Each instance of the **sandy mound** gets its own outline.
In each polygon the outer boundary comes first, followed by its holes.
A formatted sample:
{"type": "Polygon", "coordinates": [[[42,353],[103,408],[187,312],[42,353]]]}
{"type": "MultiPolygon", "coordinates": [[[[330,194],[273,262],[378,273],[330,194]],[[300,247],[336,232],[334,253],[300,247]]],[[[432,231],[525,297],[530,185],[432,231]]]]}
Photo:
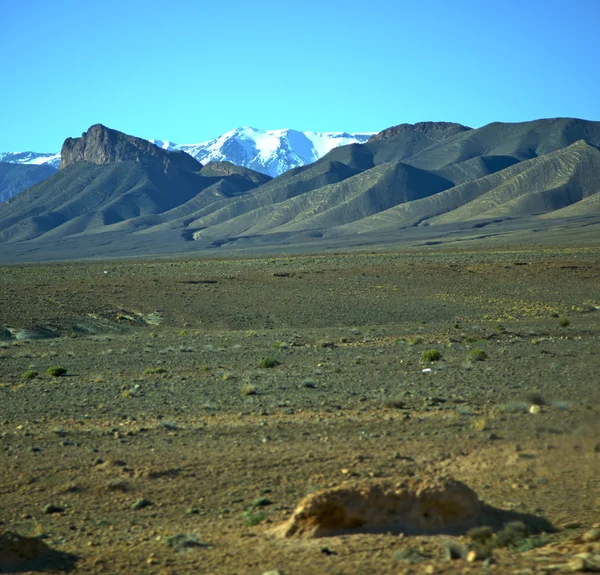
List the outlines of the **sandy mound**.
{"type": "Polygon", "coordinates": [[[0,572],[15,572],[27,570],[37,570],[58,567],[67,570],[73,567],[75,560],[75,556],[53,550],[42,541],[38,539],[25,537],[10,531],[0,529],[0,572]]]}
{"type": "Polygon", "coordinates": [[[388,531],[410,533],[448,533],[458,531],[477,524],[482,512],[482,504],[474,491],[461,482],[449,479],[413,481],[394,486],[371,484],[344,485],[319,491],[309,495],[302,500],[289,520],[275,529],[274,533],[281,537],[319,537],[348,532],[388,531]]]}

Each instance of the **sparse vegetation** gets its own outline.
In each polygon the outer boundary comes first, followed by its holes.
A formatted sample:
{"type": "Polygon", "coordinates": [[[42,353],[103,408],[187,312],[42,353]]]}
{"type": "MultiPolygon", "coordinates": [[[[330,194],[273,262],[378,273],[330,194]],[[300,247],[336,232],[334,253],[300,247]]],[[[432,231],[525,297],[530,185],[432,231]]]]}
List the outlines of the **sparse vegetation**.
{"type": "Polygon", "coordinates": [[[471,351],[469,355],[472,360],[477,361],[483,361],[487,358],[487,354],[484,350],[477,348],[476,348],[472,350],[471,351]]]}
{"type": "Polygon", "coordinates": [[[561,317],[559,320],[559,326],[563,328],[568,327],[570,324],[570,322],[568,318],[566,317],[561,317]]]}
{"type": "Polygon", "coordinates": [[[417,337],[412,337],[414,338],[409,338],[406,342],[408,345],[413,346],[417,345],[421,343],[421,338],[417,337]]]}
{"type": "Polygon", "coordinates": [[[253,527],[259,524],[267,518],[265,513],[261,511],[250,510],[243,513],[242,516],[244,524],[248,527],[253,527]]]}
{"type": "Polygon", "coordinates": [[[440,351],[436,349],[428,349],[423,352],[421,358],[422,362],[434,362],[439,360],[443,357],[440,351]]]}
{"type": "Polygon", "coordinates": [[[47,373],[51,376],[55,378],[61,377],[67,374],[67,369],[61,366],[54,366],[49,368],[48,367],[47,373]]]}
{"type": "Polygon", "coordinates": [[[259,364],[259,367],[264,368],[273,368],[281,364],[282,363],[275,358],[268,356],[262,359],[259,364]]]}
{"type": "Polygon", "coordinates": [[[240,389],[240,392],[242,396],[250,396],[255,395],[257,394],[257,390],[255,385],[248,383],[243,385],[242,385],[240,389]]]}
{"type": "Polygon", "coordinates": [[[28,370],[23,373],[23,378],[26,379],[32,379],[36,378],[39,374],[38,371],[34,370],[28,370]]]}
{"type": "Polygon", "coordinates": [[[166,373],[166,369],[162,367],[156,367],[154,368],[147,368],[144,372],[144,374],[148,375],[161,374],[166,373]]]}

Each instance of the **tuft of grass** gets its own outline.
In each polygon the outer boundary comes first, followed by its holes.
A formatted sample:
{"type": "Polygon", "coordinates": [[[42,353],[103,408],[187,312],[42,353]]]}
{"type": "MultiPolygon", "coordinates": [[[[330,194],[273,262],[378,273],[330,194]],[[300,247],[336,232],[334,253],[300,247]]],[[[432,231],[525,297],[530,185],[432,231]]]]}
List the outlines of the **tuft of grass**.
{"type": "Polygon", "coordinates": [[[261,511],[254,511],[250,510],[252,511],[247,511],[242,514],[242,518],[244,523],[247,527],[253,527],[261,523],[266,517],[265,513],[261,511]]]}
{"type": "Polygon", "coordinates": [[[474,348],[469,354],[471,359],[475,361],[484,361],[487,357],[487,353],[483,350],[478,348],[474,348]]]}
{"type": "Polygon", "coordinates": [[[428,349],[423,352],[421,358],[422,362],[432,362],[440,360],[442,356],[441,352],[435,349],[428,349]]]}
{"type": "Polygon", "coordinates": [[[252,508],[263,507],[271,505],[272,505],[272,501],[265,497],[258,497],[252,501],[252,508]]]}
{"type": "Polygon", "coordinates": [[[26,370],[28,371],[24,372],[22,377],[25,379],[32,379],[36,378],[39,374],[37,371],[33,370],[26,370]]]}
{"type": "Polygon", "coordinates": [[[162,367],[157,367],[153,368],[149,368],[144,371],[144,375],[145,374],[149,375],[166,373],[166,369],[162,367]]]}
{"type": "Polygon", "coordinates": [[[240,389],[240,391],[241,395],[246,396],[257,395],[257,390],[255,386],[251,384],[244,384],[240,389]]]}
{"type": "Polygon", "coordinates": [[[262,359],[259,364],[259,367],[264,368],[273,368],[277,366],[281,363],[275,358],[268,356],[262,359]]]}
{"type": "Polygon", "coordinates": [[[475,431],[481,432],[485,431],[489,429],[489,423],[487,419],[483,417],[479,418],[478,418],[473,422],[472,426],[475,431]]]}
{"type": "Polygon", "coordinates": [[[561,317],[559,321],[559,326],[564,328],[570,325],[570,322],[568,318],[566,317],[561,317]]]}
{"type": "Polygon", "coordinates": [[[415,337],[407,340],[406,343],[411,346],[417,345],[421,343],[421,339],[419,337],[415,337]]]}
{"type": "Polygon", "coordinates": [[[483,526],[470,529],[467,533],[467,537],[472,541],[478,543],[485,543],[492,539],[494,535],[493,530],[488,526],[483,526]]]}
{"type": "Polygon", "coordinates": [[[129,483],[122,479],[112,479],[106,482],[106,488],[110,491],[116,491],[125,492],[129,491],[130,487],[129,483]]]}
{"type": "Polygon", "coordinates": [[[391,397],[384,400],[384,406],[388,408],[395,409],[404,409],[406,406],[406,404],[402,399],[398,398],[391,397]]]}
{"type": "Polygon", "coordinates": [[[67,372],[67,369],[61,366],[55,366],[48,368],[47,372],[50,376],[55,377],[60,377],[64,376],[67,372]]]}

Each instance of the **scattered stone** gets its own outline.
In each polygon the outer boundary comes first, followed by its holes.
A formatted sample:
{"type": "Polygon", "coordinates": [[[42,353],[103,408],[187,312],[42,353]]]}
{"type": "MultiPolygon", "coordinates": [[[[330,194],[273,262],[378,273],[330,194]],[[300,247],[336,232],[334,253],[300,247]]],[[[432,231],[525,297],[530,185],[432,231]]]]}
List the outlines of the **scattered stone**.
{"type": "Polygon", "coordinates": [[[537,414],[541,413],[542,409],[543,408],[539,405],[535,404],[529,408],[529,413],[533,414],[537,414]]]}
{"type": "Polygon", "coordinates": [[[141,498],[131,505],[132,510],[139,510],[147,507],[153,505],[153,503],[147,499],[145,498],[141,498]]]}
{"type": "Polygon", "coordinates": [[[592,529],[588,531],[582,535],[582,541],[586,543],[595,542],[600,540],[600,529],[595,528],[597,529],[592,529]]]}
{"type": "Polygon", "coordinates": [[[326,489],[310,494],[301,501],[290,519],[273,530],[275,534],[285,538],[294,537],[314,538],[339,533],[373,529],[407,533],[428,533],[467,528],[477,523],[482,512],[482,505],[476,493],[465,484],[448,478],[436,480],[422,480],[412,478],[401,485],[355,484],[326,489]]]}
{"type": "Polygon", "coordinates": [[[283,572],[279,570],[273,570],[265,572],[261,575],[283,575],[283,572]]]}
{"type": "Polygon", "coordinates": [[[444,559],[447,561],[451,561],[461,559],[465,559],[467,554],[467,550],[463,546],[456,542],[452,541],[444,543],[444,559]]]}
{"type": "Polygon", "coordinates": [[[576,529],[580,527],[582,525],[580,521],[571,521],[564,523],[562,527],[565,529],[576,529]]]}
{"type": "Polygon", "coordinates": [[[43,511],[45,514],[49,514],[62,513],[64,510],[64,508],[53,504],[49,504],[45,506],[44,505],[43,511]]]}
{"type": "Polygon", "coordinates": [[[34,327],[29,329],[23,329],[17,330],[14,334],[14,338],[19,341],[24,340],[32,340],[49,339],[57,337],[57,334],[53,331],[44,328],[38,327],[34,327]]]}
{"type": "Polygon", "coordinates": [[[413,547],[405,547],[399,551],[395,552],[392,557],[393,560],[397,562],[402,562],[414,564],[419,563],[429,558],[418,549],[413,547]]]}
{"type": "Polygon", "coordinates": [[[203,543],[199,540],[198,536],[194,534],[177,534],[166,539],[166,544],[178,552],[185,551],[183,550],[199,547],[207,547],[207,545],[203,543]]]}

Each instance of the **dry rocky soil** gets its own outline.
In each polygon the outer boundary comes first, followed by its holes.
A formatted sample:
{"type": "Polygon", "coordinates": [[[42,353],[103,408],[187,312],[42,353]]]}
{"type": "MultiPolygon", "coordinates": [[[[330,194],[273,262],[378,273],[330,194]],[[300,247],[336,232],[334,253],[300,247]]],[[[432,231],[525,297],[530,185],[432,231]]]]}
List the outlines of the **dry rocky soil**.
{"type": "Polygon", "coordinates": [[[2,266],[0,270],[0,572],[214,574],[506,573],[533,574],[600,570],[600,248],[555,246],[526,249],[424,250],[266,258],[123,260],[2,266]]]}

